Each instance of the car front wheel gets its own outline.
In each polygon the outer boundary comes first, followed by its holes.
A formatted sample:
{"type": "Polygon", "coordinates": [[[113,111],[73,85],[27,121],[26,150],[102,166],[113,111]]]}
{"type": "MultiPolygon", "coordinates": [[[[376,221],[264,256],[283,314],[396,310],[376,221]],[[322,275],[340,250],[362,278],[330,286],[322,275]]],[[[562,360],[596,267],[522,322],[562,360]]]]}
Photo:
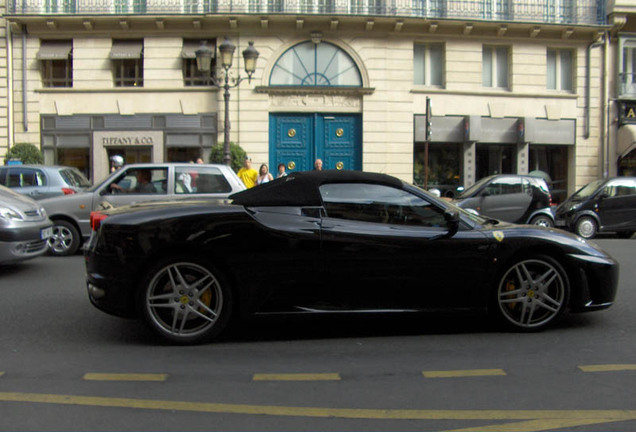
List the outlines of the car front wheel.
{"type": "Polygon", "coordinates": [[[180,344],[194,344],[208,340],[219,334],[228,323],[232,308],[232,298],[230,289],[220,273],[194,258],[166,260],[149,271],[146,279],[142,286],[140,302],[143,317],[152,329],[161,336],[180,344]]]}
{"type": "Polygon", "coordinates": [[[592,217],[588,216],[583,216],[576,222],[575,229],[576,234],[583,238],[590,239],[592,238],[597,234],[598,226],[596,222],[592,217]]]}
{"type": "Polygon", "coordinates": [[[62,220],[53,220],[53,235],[48,240],[49,247],[48,251],[50,255],[59,256],[65,256],[74,255],[77,251],[80,245],[80,234],[77,228],[70,222],[62,220]]]}
{"type": "Polygon", "coordinates": [[[549,256],[539,255],[535,257],[516,260],[505,271],[499,280],[495,295],[493,308],[496,315],[506,325],[517,330],[528,331],[540,330],[550,325],[565,311],[569,298],[569,283],[567,275],[558,262],[549,256]]]}
{"type": "Polygon", "coordinates": [[[540,226],[547,227],[549,228],[554,226],[554,223],[552,219],[548,216],[543,215],[539,215],[534,217],[533,217],[530,222],[531,225],[535,225],[540,226]]]}

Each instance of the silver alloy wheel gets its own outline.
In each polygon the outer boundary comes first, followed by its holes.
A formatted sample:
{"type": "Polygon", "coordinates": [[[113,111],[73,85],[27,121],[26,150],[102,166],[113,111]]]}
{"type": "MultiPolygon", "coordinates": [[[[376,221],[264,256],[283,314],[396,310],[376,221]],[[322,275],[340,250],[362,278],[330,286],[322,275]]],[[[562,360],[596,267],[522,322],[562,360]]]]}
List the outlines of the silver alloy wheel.
{"type": "Polygon", "coordinates": [[[576,233],[580,236],[584,238],[589,239],[594,237],[597,231],[597,226],[596,221],[592,218],[588,216],[583,216],[585,217],[580,218],[576,225],[576,233]]]}
{"type": "Polygon", "coordinates": [[[536,216],[531,220],[530,224],[549,228],[554,226],[554,224],[552,220],[547,216],[543,215],[538,215],[540,216],[536,216]]]}
{"type": "Polygon", "coordinates": [[[500,282],[497,293],[497,302],[499,310],[505,319],[515,327],[528,330],[540,328],[547,325],[557,317],[564,309],[567,299],[567,285],[561,271],[552,263],[546,259],[528,259],[516,263],[505,273],[500,282]]]}
{"type": "Polygon", "coordinates": [[[53,235],[48,239],[49,249],[55,254],[61,255],[67,253],[72,246],[74,241],[74,234],[67,226],[55,224],[53,227],[53,235]]]}
{"type": "Polygon", "coordinates": [[[212,332],[223,310],[223,292],[219,281],[210,270],[198,264],[190,262],[176,262],[161,268],[154,276],[146,288],[145,295],[145,304],[146,312],[152,326],[160,333],[175,341],[185,341],[203,338],[212,332]]]}

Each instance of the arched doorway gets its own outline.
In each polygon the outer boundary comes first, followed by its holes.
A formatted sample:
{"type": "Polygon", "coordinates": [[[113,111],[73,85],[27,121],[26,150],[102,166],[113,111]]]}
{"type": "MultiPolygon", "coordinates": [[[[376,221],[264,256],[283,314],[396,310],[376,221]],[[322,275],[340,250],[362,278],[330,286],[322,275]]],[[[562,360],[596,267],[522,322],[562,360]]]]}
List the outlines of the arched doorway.
{"type": "Polygon", "coordinates": [[[277,112],[271,112],[269,133],[270,147],[270,166],[274,167],[280,163],[284,163],[288,171],[309,170],[313,168],[314,160],[318,158],[322,159],[324,169],[345,169],[358,170],[362,169],[362,119],[360,113],[347,113],[337,89],[345,89],[349,90],[362,87],[362,78],[359,68],[349,54],[334,44],[327,42],[315,43],[309,40],[292,46],[279,57],[272,69],[269,79],[269,89],[283,88],[292,90],[286,96],[290,105],[297,106],[297,110],[282,109],[277,112]]]}

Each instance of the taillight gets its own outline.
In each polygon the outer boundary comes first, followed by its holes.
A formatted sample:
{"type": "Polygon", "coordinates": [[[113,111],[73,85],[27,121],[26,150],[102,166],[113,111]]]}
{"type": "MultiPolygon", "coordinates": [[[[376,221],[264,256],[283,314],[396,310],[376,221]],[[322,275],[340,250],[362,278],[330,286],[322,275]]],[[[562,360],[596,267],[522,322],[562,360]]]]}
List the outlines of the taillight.
{"type": "Polygon", "coordinates": [[[67,195],[74,194],[77,192],[73,189],[69,188],[63,188],[61,189],[64,195],[67,195]]]}
{"type": "Polygon", "coordinates": [[[94,231],[98,231],[100,227],[102,221],[109,217],[105,214],[101,213],[97,211],[94,211],[90,213],[90,225],[92,230],[94,231]]]}

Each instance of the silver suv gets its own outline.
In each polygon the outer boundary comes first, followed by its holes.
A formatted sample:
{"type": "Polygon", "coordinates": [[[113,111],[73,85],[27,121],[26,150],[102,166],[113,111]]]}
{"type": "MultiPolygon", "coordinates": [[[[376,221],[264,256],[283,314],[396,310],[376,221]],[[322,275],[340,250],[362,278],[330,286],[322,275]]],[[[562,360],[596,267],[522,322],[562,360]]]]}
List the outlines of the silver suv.
{"type": "Polygon", "coordinates": [[[136,164],[123,167],[92,187],[80,193],[42,200],[40,202],[54,224],[53,235],[49,242],[49,253],[58,256],[72,255],[91,234],[90,221],[90,213],[94,210],[131,204],[139,202],[197,198],[226,198],[232,194],[245,189],[244,185],[229,166],[223,165],[214,165],[179,163],[165,163],[161,164],[136,164]]]}

